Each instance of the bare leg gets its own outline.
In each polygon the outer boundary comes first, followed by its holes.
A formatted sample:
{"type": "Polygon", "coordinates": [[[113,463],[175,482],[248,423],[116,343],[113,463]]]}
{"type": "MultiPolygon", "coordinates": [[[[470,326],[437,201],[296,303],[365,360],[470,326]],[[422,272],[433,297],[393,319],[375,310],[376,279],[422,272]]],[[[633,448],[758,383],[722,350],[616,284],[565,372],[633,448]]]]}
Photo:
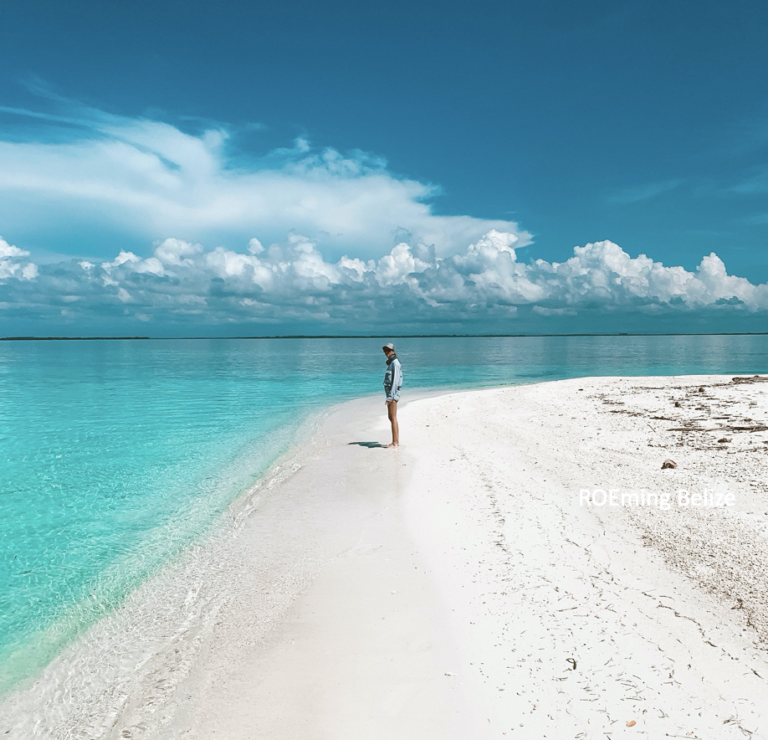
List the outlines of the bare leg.
{"type": "Polygon", "coordinates": [[[387,402],[388,419],[390,420],[392,432],[392,443],[388,447],[399,447],[399,427],[397,419],[397,401],[394,400],[387,402]]]}

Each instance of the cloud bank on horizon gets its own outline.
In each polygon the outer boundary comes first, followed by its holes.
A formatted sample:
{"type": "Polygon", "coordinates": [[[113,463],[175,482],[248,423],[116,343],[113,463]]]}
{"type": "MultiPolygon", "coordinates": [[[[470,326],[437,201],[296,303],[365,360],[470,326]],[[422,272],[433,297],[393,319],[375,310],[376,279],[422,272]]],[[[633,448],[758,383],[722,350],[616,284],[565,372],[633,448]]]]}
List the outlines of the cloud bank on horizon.
{"type": "Polygon", "coordinates": [[[0,113],[35,123],[37,135],[27,132],[19,139],[7,132],[0,144],[0,232],[53,252],[104,257],[102,251],[110,241],[133,244],[133,251],[170,236],[198,242],[234,245],[246,243],[254,234],[271,243],[294,231],[308,237],[336,256],[351,252],[364,257],[379,256],[393,247],[403,233],[435,246],[440,254],[453,254],[492,229],[513,233],[521,246],[532,238],[513,221],[476,218],[464,215],[435,215],[429,202],[439,194],[439,187],[392,174],[383,159],[356,150],[345,155],[332,148],[314,149],[303,139],[297,139],[292,147],[273,150],[261,157],[248,159],[238,154],[232,141],[239,133],[222,126],[210,127],[196,135],[160,121],[114,115],[61,100],[63,115],[0,107],[0,113]],[[79,233],[78,244],[62,246],[63,234],[79,233]]]}
{"type": "MultiPolygon", "coordinates": [[[[0,232],[15,239],[0,240],[0,321],[6,334],[25,322],[51,332],[87,333],[92,326],[124,327],[141,325],[189,331],[189,326],[308,326],[343,332],[397,321],[402,326],[505,327],[523,311],[537,319],[578,317],[587,312],[688,317],[696,312],[738,318],[768,310],[768,286],[728,274],[722,260],[712,252],[692,271],[663,264],[644,255],[633,258],[610,240],[586,244],[564,262],[518,261],[518,251],[531,243],[531,235],[510,221],[435,215],[429,203],[437,188],[391,174],[384,161],[361,152],[344,155],[333,149],[313,150],[304,140],[251,161],[231,154],[225,127],[211,127],[196,136],[164,122],[117,116],[65,102],[64,116],[1,108],[3,112],[41,123],[36,140],[29,132],[0,141],[0,232]],[[69,231],[98,240],[99,250],[85,244],[74,259],[39,260],[15,234],[55,235],[69,231]],[[137,247],[123,250],[111,245],[110,234],[128,234],[137,247]],[[152,254],[136,254],[154,242],[152,254]]],[[[59,251],[55,242],[44,245],[53,253],[59,251]]]]}
{"type": "Polygon", "coordinates": [[[358,326],[405,322],[411,325],[514,319],[520,307],[527,307],[540,316],[572,316],[585,309],[652,314],[714,310],[747,314],[768,310],[768,284],[755,285],[745,278],[729,275],[722,261],[714,253],[704,257],[694,272],[679,266],[666,266],[644,255],[633,258],[609,240],[574,248],[574,256],[560,264],[539,259],[529,263],[517,262],[518,235],[492,230],[458,254],[441,257],[424,242],[400,243],[378,260],[345,256],[334,262],[326,261],[314,242],[298,234],[266,248],[253,238],[244,252],[168,238],[156,246],[152,256],[144,258],[122,250],[114,259],[97,264],[82,260],[36,265],[26,252],[0,239],[0,316],[8,320],[34,317],[51,325],[89,326],[95,319],[163,325],[284,325],[294,322],[348,331],[351,319],[358,326]]]}

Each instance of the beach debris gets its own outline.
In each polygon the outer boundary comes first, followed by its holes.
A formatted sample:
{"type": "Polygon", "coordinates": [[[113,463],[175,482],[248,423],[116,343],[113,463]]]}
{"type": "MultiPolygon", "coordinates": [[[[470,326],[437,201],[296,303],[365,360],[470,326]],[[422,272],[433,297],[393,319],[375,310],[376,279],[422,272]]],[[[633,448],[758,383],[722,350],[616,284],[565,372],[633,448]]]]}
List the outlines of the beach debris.
{"type": "Polygon", "coordinates": [[[757,424],[752,426],[742,426],[730,425],[718,427],[695,427],[691,426],[687,427],[679,427],[669,428],[665,431],[696,432],[715,432],[719,431],[738,432],[759,432],[768,431],[768,426],[761,424],[757,424]]]}
{"type": "Polygon", "coordinates": [[[447,677],[453,677],[457,674],[450,672],[445,672],[444,676],[445,675],[447,677]]]}
{"type": "Polygon", "coordinates": [[[675,407],[681,407],[681,403],[679,401],[675,401],[674,404],[675,407]]]}
{"type": "Polygon", "coordinates": [[[566,661],[567,662],[571,664],[573,670],[575,671],[576,669],[577,664],[575,659],[571,658],[567,658],[566,661]]]}
{"type": "Polygon", "coordinates": [[[763,376],[756,375],[749,377],[732,377],[732,383],[739,384],[761,382],[768,382],[768,376],[763,376]]]}
{"type": "Polygon", "coordinates": [[[717,440],[720,444],[730,443],[732,441],[731,438],[724,437],[717,440]]]}
{"type": "Polygon", "coordinates": [[[632,727],[636,725],[636,721],[635,720],[631,720],[626,723],[626,727],[632,727]]]}
{"type": "Polygon", "coordinates": [[[666,459],[662,464],[661,468],[664,469],[673,469],[677,467],[677,463],[674,461],[670,459],[666,459]]]}

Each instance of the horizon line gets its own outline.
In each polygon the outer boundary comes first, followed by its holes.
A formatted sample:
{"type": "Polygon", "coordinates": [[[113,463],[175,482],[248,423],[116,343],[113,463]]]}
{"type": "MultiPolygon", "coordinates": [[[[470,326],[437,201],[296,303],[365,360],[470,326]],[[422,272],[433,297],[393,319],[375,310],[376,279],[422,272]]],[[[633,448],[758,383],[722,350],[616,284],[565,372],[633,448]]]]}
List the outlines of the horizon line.
{"type": "Polygon", "coordinates": [[[241,335],[231,336],[175,336],[171,337],[153,336],[13,336],[0,337],[0,341],[130,341],[139,340],[152,341],[185,340],[235,339],[246,340],[285,339],[366,339],[395,338],[401,339],[416,338],[526,338],[549,337],[637,337],[660,336],[763,336],[768,335],[768,331],[763,332],[617,332],[595,333],[586,332],[574,333],[492,334],[488,333],[468,334],[410,334],[406,335],[390,334],[354,334],[350,335],[328,334],[241,335]]]}

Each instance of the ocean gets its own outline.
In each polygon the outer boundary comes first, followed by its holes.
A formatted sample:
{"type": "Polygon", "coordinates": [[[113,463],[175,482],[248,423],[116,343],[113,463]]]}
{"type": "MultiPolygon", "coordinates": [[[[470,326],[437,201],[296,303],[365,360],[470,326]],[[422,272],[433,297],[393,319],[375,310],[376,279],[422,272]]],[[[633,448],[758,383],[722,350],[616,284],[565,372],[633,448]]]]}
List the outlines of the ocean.
{"type": "Polygon", "coordinates": [[[403,400],[411,390],[495,386],[595,375],[747,374],[768,373],[768,336],[618,336],[610,337],[521,337],[333,339],[252,339],[36,341],[0,341],[0,516],[4,525],[0,543],[0,692],[7,692],[40,672],[52,659],[98,621],[116,610],[132,592],[206,535],[233,501],[249,489],[293,442],[299,426],[313,414],[346,400],[382,392],[383,341],[395,341],[404,371],[403,400]]]}

